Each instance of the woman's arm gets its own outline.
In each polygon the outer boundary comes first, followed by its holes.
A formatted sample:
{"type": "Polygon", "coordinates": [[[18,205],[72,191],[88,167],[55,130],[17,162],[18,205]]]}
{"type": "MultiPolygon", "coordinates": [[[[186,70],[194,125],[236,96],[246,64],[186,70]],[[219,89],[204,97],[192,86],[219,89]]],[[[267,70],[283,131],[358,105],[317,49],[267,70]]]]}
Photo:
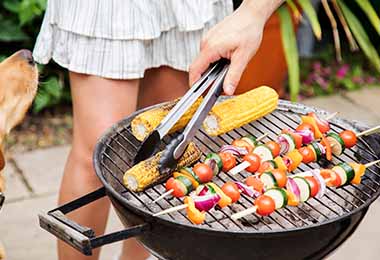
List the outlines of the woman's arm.
{"type": "Polygon", "coordinates": [[[245,0],[239,8],[231,15],[209,30],[201,43],[201,49],[200,53],[193,62],[190,67],[189,76],[190,85],[200,78],[201,74],[208,68],[209,64],[223,58],[227,58],[231,60],[230,68],[224,82],[224,91],[228,96],[233,94],[240,80],[242,74],[249,61],[255,54],[261,43],[264,26],[266,22],[274,11],[285,1],[283,0],[245,0]]]}

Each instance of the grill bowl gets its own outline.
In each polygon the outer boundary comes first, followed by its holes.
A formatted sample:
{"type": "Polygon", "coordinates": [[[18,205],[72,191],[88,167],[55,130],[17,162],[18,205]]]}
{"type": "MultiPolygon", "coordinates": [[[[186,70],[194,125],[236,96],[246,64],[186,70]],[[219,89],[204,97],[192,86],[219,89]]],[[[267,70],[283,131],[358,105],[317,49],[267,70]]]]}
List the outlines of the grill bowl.
{"type": "MultiPolygon", "coordinates": [[[[234,221],[228,216],[253,204],[248,198],[244,198],[237,204],[226,209],[211,211],[205,224],[198,226],[191,224],[186,218],[183,211],[160,217],[153,217],[151,214],[182,203],[177,199],[165,199],[156,204],[149,204],[166,190],[161,183],[141,193],[130,193],[122,184],[123,173],[131,166],[139,142],[131,135],[130,122],[143,109],[115,125],[99,142],[94,155],[95,169],[125,226],[140,224],[146,222],[150,223],[150,231],[143,234],[138,239],[159,258],[168,259],[239,259],[265,257],[269,259],[320,259],[335,249],[353,233],[366,213],[371,202],[379,196],[380,188],[380,172],[378,166],[368,169],[361,185],[349,185],[335,190],[330,188],[322,199],[313,199],[298,207],[288,207],[264,218],[254,215],[247,217],[241,221],[234,221]]],[[[223,144],[231,142],[233,139],[249,133],[257,137],[267,132],[271,140],[284,128],[295,128],[299,122],[299,115],[313,111],[322,116],[328,114],[323,111],[281,100],[278,109],[273,113],[259,120],[219,137],[213,138],[209,137],[202,131],[198,132],[195,141],[202,151],[204,155],[211,151],[215,151],[223,144]]],[[[334,159],[335,162],[348,161],[360,161],[364,163],[378,159],[377,148],[379,144],[376,137],[360,138],[357,148],[345,151],[344,155],[334,159]]],[[[331,120],[332,130],[338,132],[344,129],[351,129],[359,132],[367,127],[357,122],[336,118],[331,120]]],[[[220,184],[227,180],[241,180],[249,174],[242,173],[236,178],[221,172],[214,182],[220,184]]],[[[321,166],[315,165],[301,165],[299,172],[315,167],[327,166],[323,161],[321,166]]],[[[172,136],[164,140],[163,146],[170,140],[172,136]]]]}

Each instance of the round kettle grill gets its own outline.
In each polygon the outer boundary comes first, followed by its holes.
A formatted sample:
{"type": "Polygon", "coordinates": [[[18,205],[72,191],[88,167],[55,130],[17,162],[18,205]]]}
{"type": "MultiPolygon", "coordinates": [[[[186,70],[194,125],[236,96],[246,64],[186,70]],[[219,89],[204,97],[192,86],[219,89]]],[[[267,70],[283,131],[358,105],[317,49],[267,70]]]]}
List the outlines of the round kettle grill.
{"type": "MultiPolygon", "coordinates": [[[[371,203],[380,195],[380,167],[374,166],[368,168],[359,185],[348,185],[338,188],[327,188],[326,194],[321,199],[313,198],[296,207],[286,207],[265,218],[254,214],[237,221],[230,218],[231,214],[253,206],[252,199],[243,195],[237,203],[222,209],[215,209],[208,212],[205,223],[201,225],[194,225],[187,219],[184,210],[157,217],[152,214],[183,203],[180,199],[167,197],[156,203],[151,202],[165,192],[164,184],[159,184],[139,193],[134,193],[127,190],[123,184],[123,175],[132,165],[133,159],[141,143],[131,134],[130,122],[137,114],[154,107],[150,107],[135,113],[116,124],[99,140],[94,153],[94,164],[96,173],[104,186],[100,189],[39,216],[41,227],[68,243],[86,255],[90,255],[93,248],[135,236],[149,250],[160,259],[184,260],[201,259],[294,259],[321,259],[340,246],[355,230],[365,215],[371,203]],[[125,226],[124,230],[97,237],[91,228],[82,226],[67,218],[66,214],[104,196],[108,196],[125,226]]],[[[300,115],[313,111],[322,116],[327,116],[326,112],[302,105],[280,100],[277,110],[265,117],[218,137],[211,137],[201,130],[198,131],[194,141],[201,150],[203,160],[207,153],[218,151],[223,144],[230,144],[234,139],[250,134],[257,137],[267,133],[269,139],[274,140],[283,128],[295,129],[300,122],[300,115]]],[[[333,163],[354,161],[364,163],[380,159],[380,135],[360,137],[355,148],[345,150],[344,154],[333,159],[333,163]]],[[[336,118],[331,121],[331,131],[338,133],[346,128],[359,132],[368,128],[360,123],[336,118]]],[[[245,179],[250,173],[243,172],[235,176],[222,172],[212,180],[220,186],[227,181],[245,179]]],[[[327,166],[327,162],[322,161],[317,164],[302,164],[295,172],[305,171],[327,166]]],[[[176,134],[165,137],[162,149],[176,134]]]]}

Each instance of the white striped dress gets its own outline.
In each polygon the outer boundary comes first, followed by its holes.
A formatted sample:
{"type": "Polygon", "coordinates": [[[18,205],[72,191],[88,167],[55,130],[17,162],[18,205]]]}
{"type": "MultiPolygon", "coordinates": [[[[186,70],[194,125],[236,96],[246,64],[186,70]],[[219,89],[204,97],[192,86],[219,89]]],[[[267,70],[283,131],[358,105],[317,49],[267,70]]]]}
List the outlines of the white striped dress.
{"type": "Polygon", "coordinates": [[[129,79],[142,78],[146,69],[166,65],[179,70],[187,71],[188,67],[199,51],[199,45],[202,37],[207,30],[233,11],[232,0],[48,0],[47,8],[41,29],[33,53],[35,59],[38,63],[45,64],[51,59],[71,71],[81,73],[116,79],[129,79]]]}

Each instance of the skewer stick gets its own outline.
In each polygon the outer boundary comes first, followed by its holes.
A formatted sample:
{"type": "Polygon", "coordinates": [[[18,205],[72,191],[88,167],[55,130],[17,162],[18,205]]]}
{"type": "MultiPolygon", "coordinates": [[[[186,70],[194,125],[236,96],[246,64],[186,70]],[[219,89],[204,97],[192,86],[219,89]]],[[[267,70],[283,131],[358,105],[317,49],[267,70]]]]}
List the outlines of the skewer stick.
{"type": "Polygon", "coordinates": [[[374,127],[359,133],[356,136],[358,137],[369,135],[380,131],[380,125],[374,127]]]}
{"type": "Polygon", "coordinates": [[[152,203],[156,203],[158,201],[171,194],[171,193],[175,190],[172,189],[168,190],[168,191],[164,193],[153,201],[152,203]]]}
{"type": "Polygon", "coordinates": [[[257,142],[261,141],[263,139],[268,136],[268,133],[266,133],[262,135],[256,139],[257,142]]]}
{"type": "Polygon", "coordinates": [[[325,120],[328,121],[330,120],[338,114],[340,112],[336,112],[332,113],[325,117],[325,120]]]}
{"type": "Polygon", "coordinates": [[[252,206],[254,207],[251,207],[245,210],[239,212],[232,215],[231,214],[231,218],[234,220],[237,220],[248,215],[255,213],[257,210],[257,206],[252,206]]]}
{"type": "Polygon", "coordinates": [[[184,209],[185,209],[189,206],[186,204],[181,204],[183,205],[179,205],[162,211],[157,213],[153,214],[153,216],[158,216],[171,213],[177,211],[184,209]]]}
{"type": "Polygon", "coordinates": [[[380,161],[380,160],[378,160],[365,164],[365,167],[368,168],[379,163],[380,161]]]}
{"type": "Polygon", "coordinates": [[[243,161],[243,162],[236,166],[227,172],[230,173],[228,174],[235,175],[242,171],[252,165],[247,161],[243,161]]]}

